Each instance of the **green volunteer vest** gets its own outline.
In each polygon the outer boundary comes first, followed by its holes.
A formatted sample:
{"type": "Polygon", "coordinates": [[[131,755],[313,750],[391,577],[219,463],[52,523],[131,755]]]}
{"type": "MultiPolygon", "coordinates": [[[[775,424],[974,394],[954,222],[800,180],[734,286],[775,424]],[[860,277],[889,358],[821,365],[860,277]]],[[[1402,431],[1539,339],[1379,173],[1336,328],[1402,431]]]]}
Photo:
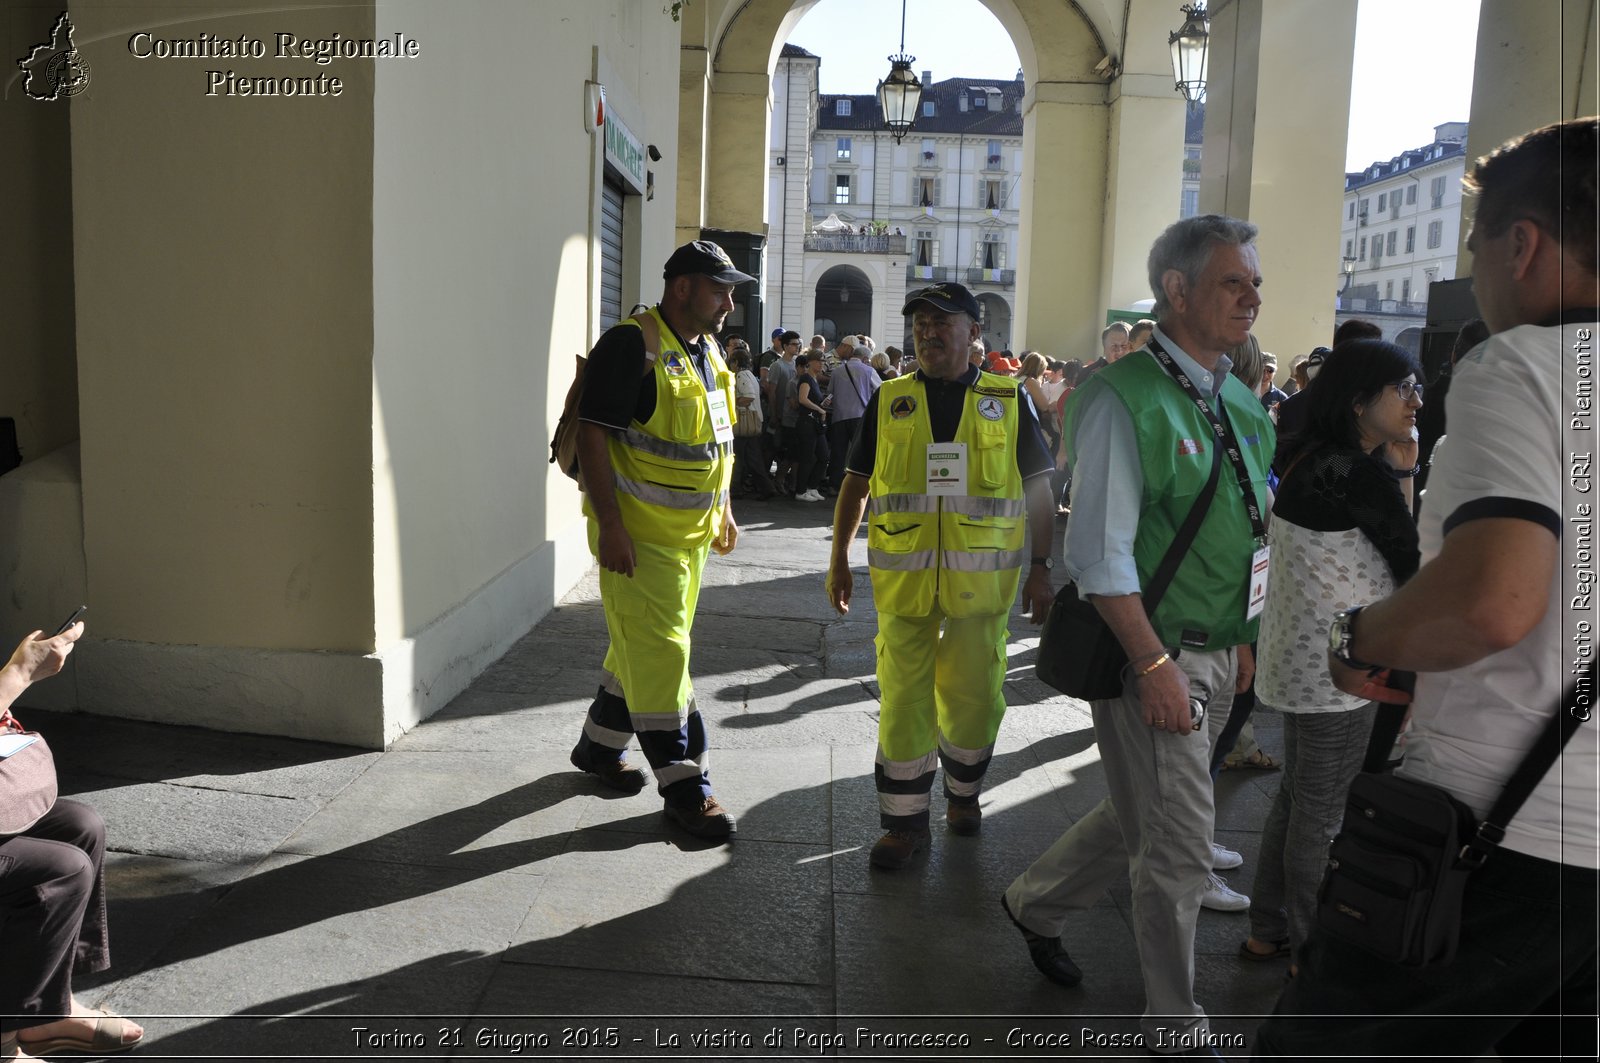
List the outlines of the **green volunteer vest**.
{"type": "MultiPolygon", "coordinates": [[[[652,367],[657,404],[649,420],[609,434],[608,447],[619,508],[630,536],[637,540],[675,548],[696,549],[719,534],[732,474],[731,445],[716,443],[710,419],[706,390],[689,356],[655,307],[647,312],[657,320],[661,350],[652,367]]],[[[736,409],[732,375],[721,356],[719,346],[707,336],[707,357],[719,390],[724,391],[731,416],[736,409]]],[[[585,513],[594,517],[586,494],[585,513]]]]}
{"type": "Polygon", "coordinates": [[[924,383],[914,375],[890,379],[878,391],[875,464],[869,483],[868,556],[876,609],[890,615],[925,616],[937,602],[946,617],[987,616],[1008,612],[1015,601],[1023,557],[1025,502],[1015,454],[1019,401],[1016,380],[981,372],[976,386],[968,389],[954,442],[967,445],[967,495],[961,496],[927,494],[928,447],[934,443],[924,383]]]}
{"type": "MultiPolygon", "coordinates": [[[[1109,388],[1130,410],[1145,484],[1134,554],[1141,586],[1147,583],[1210,475],[1214,432],[1193,402],[1149,353],[1134,353],[1097,372],[1069,398],[1064,411],[1067,439],[1074,438],[1078,413],[1091,395],[1109,388]]],[[[1151,620],[1163,644],[1209,650],[1253,642],[1257,633],[1258,621],[1245,619],[1250,564],[1256,545],[1233,470],[1225,454],[1215,495],[1194,542],[1151,620]]],[[[1275,428],[1256,396],[1230,373],[1220,393],[1239,444],[1263,518],[1268,511],[1267,476],[1275,445],[1275,428]]]]}

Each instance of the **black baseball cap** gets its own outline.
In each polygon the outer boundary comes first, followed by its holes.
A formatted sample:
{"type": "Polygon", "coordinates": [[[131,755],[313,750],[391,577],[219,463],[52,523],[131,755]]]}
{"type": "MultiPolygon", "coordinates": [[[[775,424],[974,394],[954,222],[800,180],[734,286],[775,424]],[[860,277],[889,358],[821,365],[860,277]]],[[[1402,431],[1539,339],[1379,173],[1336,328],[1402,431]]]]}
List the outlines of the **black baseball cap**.
{"type": "Polygon", "coordinates": [[[668,259],[664,269],[664,278],[668,280],[680,276],[694,274],[706,275],[716,282],[726,284],[738,284],[757,279],[738,270],[725,250],[714,242],[701,240],[688,243],[678,248],[668,259]]]}
{"type": "Polygon", "coordinates": [[[923,302],[943,312],[949,313],[963,312],[977,322],[981,316],[977,301],[970,291],[961,284],[947,283],[921,288],[908,293],[902,314],[911,315],[917,302],[923,302]]]}

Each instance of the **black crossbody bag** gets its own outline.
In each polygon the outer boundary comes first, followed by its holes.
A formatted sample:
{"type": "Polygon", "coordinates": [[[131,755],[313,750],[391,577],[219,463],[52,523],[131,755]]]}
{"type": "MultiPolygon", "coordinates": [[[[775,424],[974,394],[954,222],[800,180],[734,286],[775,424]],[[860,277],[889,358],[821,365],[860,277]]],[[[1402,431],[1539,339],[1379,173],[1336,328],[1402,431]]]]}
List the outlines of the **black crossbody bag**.
{"type": "Polygon", "coordinates": [[[1482,823],[1460,800],[1438,787],[1385,774],[1382,770],[1405,714],[1405,706],[1381,705],[1364,767],[1351,786],[1342,830],[1332,844],[1327,871],[1319,890],[1318,929],[1394,964],[1417,968],[1450,961],[1458,949],[1467,876],[1483,865],[1505,836],[1505,827],[1557,759],[1581,721],[1577,712],[1579,692],[1592,697],[1594,672],[1592,662],[1572,687],[1482,823]]]}

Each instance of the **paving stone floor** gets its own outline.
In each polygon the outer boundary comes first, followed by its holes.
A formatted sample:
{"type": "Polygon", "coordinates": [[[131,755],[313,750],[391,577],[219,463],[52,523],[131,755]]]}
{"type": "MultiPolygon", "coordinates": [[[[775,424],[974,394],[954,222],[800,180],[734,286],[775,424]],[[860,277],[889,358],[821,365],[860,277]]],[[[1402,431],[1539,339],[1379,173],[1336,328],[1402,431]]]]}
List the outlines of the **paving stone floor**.
{"type": "MultiPolygon", "coordinates": [[[[1026,1058],[1142,1055],[1138,1048],[1081,1044],[1085,1030],[1109,1041],[1133,1033],[1143,1002],[1124,884],[1071,923],[1064,938],[1087,978],[1071,991],[1041,979],[996,901],[1010,880],[1106,791],[1085,705],[1058,696],[1031,675],[1038,630],[1019,617],[1013,625],[1006,719],[985,792],[982,836],[950,838],[936,822],[933,852],[902,874],[869,871],[866,853],[878,833],[872,771],[877,705],[864,543],[856,543],[857,607],[843,619],[828,608],[821,583],[830,541],[828,507],[784,501],[741,506],[744,534],[733,556],[712,558],[693,635],[696,694],[710,726],[713,781],[741,827],[732,845],[697,844],[665,823],[652,790],[634,797],[601,792],[566,762],[595,686],[606,635],[593,574],[461,696],[384,752],[83,716],[31,714],[57,751],[65,791],[92,803],[109,821],[113,969],[79,984],[81,997],[141,1018],[150,1030],[142,1058],[212,1059],[730,1057],[1026,1058]],[[1007,1044],[1015,1032],[1068,1037],[1069,1045],[1007,1044]],[[925,1047],[893,1047],[892,1034],[926,1036],[925,1047]]],[[[1284,967],[1237,960],[1246,917],[1202,911],[1197,938],[1199,998],[1220,1032],[1248,1035],[1276,997],[1284,967]]],[[[1225,772],[1218,786],[1218,839],[1246,854],[1233,883],[1247,891],[1276,774],[1225,772]]],[[[1279,721],[1269,713],[1257,725],[1264,747],[1281,751],[1279,721]]]]}

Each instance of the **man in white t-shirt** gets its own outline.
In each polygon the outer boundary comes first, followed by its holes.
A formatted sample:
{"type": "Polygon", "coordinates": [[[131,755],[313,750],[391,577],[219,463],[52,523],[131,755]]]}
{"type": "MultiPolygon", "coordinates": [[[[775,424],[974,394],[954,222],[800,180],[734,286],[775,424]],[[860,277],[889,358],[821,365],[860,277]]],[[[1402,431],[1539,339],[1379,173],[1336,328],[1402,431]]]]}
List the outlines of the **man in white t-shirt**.
{"type": "MultiPolygon", "coordinates": [[[[1336,618],[1330,667],[1341,688],[1379,700],[1404,701],[1372,672],[1377,666],[1419,672],[1401,776],[1444,788],[1483,817],[1560,705],[1565,687],[1593,656],[1594,610],[1593,350],[1600,328],[1596,188],[1600,119],[1588,118],[1537,129],[1481,159],[1464,183],[1479,199],[1469,246],[1475,295],[1492,337],[1460,360],[1448,399],[1450,435],[1438,448],[1419,532],[1424,566],[1391,597],[1336,618]]],[[[1326,934],[1313,936],[1302,968],[1257,1036],[1256,1054],[1306,1058],[1334,1044],[1348,1057],[1596,1057],[1596,967],[1600,732],[1582,707],[1581,723],[1558,759],[1507,827],[1504,841],[1468,879],[1459,952],[1452,961],[1422,968],[1394,966],[1326,934]]]]}

